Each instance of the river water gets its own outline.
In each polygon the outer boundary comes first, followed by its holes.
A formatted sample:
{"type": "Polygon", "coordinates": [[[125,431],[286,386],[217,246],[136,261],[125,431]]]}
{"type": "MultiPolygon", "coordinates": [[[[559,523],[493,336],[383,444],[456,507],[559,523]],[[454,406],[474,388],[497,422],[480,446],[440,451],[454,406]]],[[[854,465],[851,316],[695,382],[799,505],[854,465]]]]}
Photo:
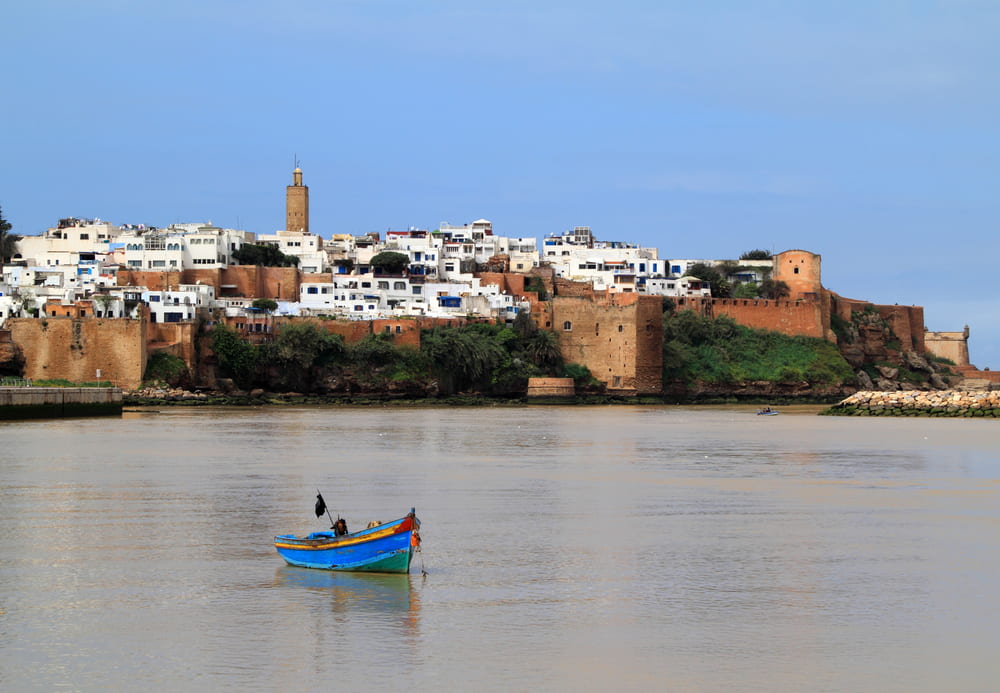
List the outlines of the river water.
{"type": "Polygon", "coordinates": [[[1000,423],[980,419],[818,418],[815,407],[786,407],[779,416],[759,417],[748,407],[612,407],[360,408],[163,408],[110,418],[0,423],[0,689],[7,691],[417,690],[422,691],[719,691],[989,691],[1000,685],[1000,595],[1000,423]],[[327,528],[312,512],[317,488],[352,528],[400,517],[415,505],[425,545],[408,577],[338,574],[287,567],[272,548],[274,534],[327,528]]]}

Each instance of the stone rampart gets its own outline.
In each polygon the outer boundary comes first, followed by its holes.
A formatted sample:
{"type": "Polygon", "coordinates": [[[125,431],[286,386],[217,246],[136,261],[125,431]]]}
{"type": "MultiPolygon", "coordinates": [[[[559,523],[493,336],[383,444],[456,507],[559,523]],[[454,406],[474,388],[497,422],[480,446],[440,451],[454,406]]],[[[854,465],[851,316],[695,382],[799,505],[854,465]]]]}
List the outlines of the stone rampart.
{"type": "Polygon", "coordinates": [[[17,318],[8,321],[13,341],[20,346],[25,357],[24,377],[34,380],[67,380],[73,382],[111,381],[118,386],[126,388],[136,387],[141,383],[147,361],[147,324],[145,319],[88,318],[17,318]]]}
{"type": "Polygon", "coordinates": [[[105,415],[120,415],[122,408],[122,390],[118,388],[56,388],[34,387],[0,387],[0,419],[47,418],[105,415]]]}
{"type": "Polygon", "coordinates": [[[530,398],[535,397],[572,397],[575,393],[575,387],[573,378],[528,378],[527,396],[530,398]]]}
{"type": "Polygon", "coordinates": [[[848,397],[823,413],[830,415],[855,416],[919,416],[1000,418],[1000,391],[910,391],[892,392],[860,391],[848,397]]]}

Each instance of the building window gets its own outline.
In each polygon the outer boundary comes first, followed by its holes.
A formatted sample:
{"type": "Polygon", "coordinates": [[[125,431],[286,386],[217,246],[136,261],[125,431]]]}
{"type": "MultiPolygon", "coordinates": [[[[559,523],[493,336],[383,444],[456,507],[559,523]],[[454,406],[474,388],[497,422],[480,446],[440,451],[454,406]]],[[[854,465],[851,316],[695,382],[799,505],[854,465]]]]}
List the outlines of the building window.
{"type": "Polygon", "coordinates": [[[422,292],[422,287],[420,286],[412,286],[412,294],[415,295],[420,295],[422,292]]]}
{"type": "Polygon", "coordinates": [[[566,331],[571,331],[572,329],[572,323],[569,321],[565,321],[563,324],[563,330],[566,331]]]}
{"type": "Polygon", "coordinates": [[[318,287],[312,286],[308,287],[307,288],[307,294],[317,294],[318,292],[318,287]]]}
{"type": "Polygon", "coordinates": [[[397,281],[398,282],[394,282],[393,289],[398,291],[405,290],[406,286],[405,282],[397,281]]]}
{"type": "Polygon", "coordinates": [[[619,333],[623,332],[623,325],[618,325],[618,331],[619,333]]]}
{"type": "Polygon", "coordinates": [[[800,268],[796,267],[793,270],[794,275],[799,273],[799,269],[800,268]]]}
{"type": "Polygon", "coordinates": [[[81,233],[80,236],[80,240],[89,240],[89,234],[87,233],[81,233]]]}
{"type": "Polygon", "coordinates": [[[386,281],[379,281],[378,284],[377,288],[380,290],[388,290],[390,284],[386,281]]]}

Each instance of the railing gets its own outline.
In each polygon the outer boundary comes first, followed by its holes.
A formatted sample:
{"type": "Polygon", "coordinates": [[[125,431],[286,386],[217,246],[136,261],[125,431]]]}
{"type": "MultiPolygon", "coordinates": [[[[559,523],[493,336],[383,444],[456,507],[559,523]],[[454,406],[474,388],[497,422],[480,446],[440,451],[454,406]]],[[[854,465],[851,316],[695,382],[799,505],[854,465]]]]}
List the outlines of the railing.
{"type": "Polygon", "coordinates": [[[33,382],[29,379],[16,377],[4,377],[0,379],[0,387],[31,387],[33,382]]]}

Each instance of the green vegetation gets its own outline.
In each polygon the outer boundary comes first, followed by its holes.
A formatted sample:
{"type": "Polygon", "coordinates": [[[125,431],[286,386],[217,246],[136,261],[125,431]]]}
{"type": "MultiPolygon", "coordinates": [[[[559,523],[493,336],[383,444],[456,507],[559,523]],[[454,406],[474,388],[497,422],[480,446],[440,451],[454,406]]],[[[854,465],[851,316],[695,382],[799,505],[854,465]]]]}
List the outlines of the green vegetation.
{"type": "Polygon", "coordinates": [[[182,358],[166,352],[157,352],[150,357],[144,376],[144,381],[156,381],[165,383],[173,387],[187,387],[192,381],[190,372],[185,362],[182,358]]]}
{"type": "Polygon", "coordinates": [[[769,251],[762,249],[754,249],[743,253],[739,257],[740,260],[769,260],[772,256],[769,251]]]}
{"type": "MultiPolygon", "coordinates": [[[[256,346],[231,329],[217,324],[212,334],[212,346],[221,374],[232,379],[242,390],[257,387],[306,393],[335,389],[363,393],[389,393],[425,396],[430,393],[447,395],[470,392],[494,396],[523,395],[529,377],[562,376],[564,369],[557,336],[550,331],[538,329],[526,312],[512,327],[481,323],[460,327],[438,327],[422,331],[420,349],[396,344],[391,333],[369,335],[357,343],[346,346],[340,336],[330,334],[314,323],[290,324],[283,327],[272,342],[256,346]]],[[[590,373],[583,369],[570,375],[593,386],[590,373]]]]}
{"type": "Polygon", "coordinates": [[[745,327],[726,317],[712,318],[698,316],[692,311],[687,310],[664,316],[663,381],[701,382],[716,384],[731,384],[750,381],[766,381],[778,383],[805,382],[822,385],[838,385],[853,380],[852,370],[834,345],[822,339],[786,336],[779,333],[745,327]]]}
{"type": "Polygon", "coordinates": [[[0,208],[0,265],[6,263],[15,252],[17,242],[22,239],[20,236],[9,233],[12,228],[12,224],[5,220],[2,213],[2,208],[0,208]]]}
{"type": "Polygon", "coordinates": [[[340,361],[345,353],[344,340],[338,335],[333,335],[311,323],[287,324],[282,328],[274,341],[258,348],[258,363],[266,367],[268,384],[297,391],[307,391],[312,389],[315,381],[323,377],[328,367],[340,361]]]}
{"type": "Polygon", "coordinates": [[[234,330],[218,323],[214,328],[212,335],[212,350],[216,357],[220,371],[226,376],[230,378],[240,387],[245,389],[253,385],[257,377],[257,371],[260,359],[259,349],[255,345],[250,343],[234,330]]]}
{"type": "Polygon", "coordinates": [[[373,256],[369,263],[373,270],[383,273],[390,274],[400,274],[409,266],[409,259],[408,255],[402,253],[391,251],[383,251],[373,256]]]}
{"type": "Polygon", "coordinates": [[[240,265],[252,265],[272,267],[297,267],[299,263],[299,257],[292,255],[287,255],[281,252],[276,246],[269,243],[261,243],[257,244],[245,244],[232,253],[232,258],[240,265]]]}
{"type": "Polygon", "coordinates": [[[688,269],[684,276],[694,277],[707,282],[710,284],[712,296],[719,298],[726,298],[732,295],[733,288],[732,283],[726,278],[727,272],[706,263],[694,263],[688,269]]]}
{"type": "Polygon", "coordinates": [[[36,380],[32,381],[32,386],[37,387],[81,388],[99,388],[114,387],[113,383],[109,381],[74,382],[63,379],[53,379],[49,380],[36,380]]]}
{"type": "Polygon", "coordinates": [[[264,311],[270,313],[276,310],[279,304],[274,299],[268,298],[257,298],[252,303],[252,307],[255,309],[264,311]]]}
{"type": "Polygon", "coordinates": [[[525,285],[525,290],[536,293],[539,301],[544,301],[548,299],[547,292],[542,278],[538,276],[532,276],[527,281],[525,285]]]}

